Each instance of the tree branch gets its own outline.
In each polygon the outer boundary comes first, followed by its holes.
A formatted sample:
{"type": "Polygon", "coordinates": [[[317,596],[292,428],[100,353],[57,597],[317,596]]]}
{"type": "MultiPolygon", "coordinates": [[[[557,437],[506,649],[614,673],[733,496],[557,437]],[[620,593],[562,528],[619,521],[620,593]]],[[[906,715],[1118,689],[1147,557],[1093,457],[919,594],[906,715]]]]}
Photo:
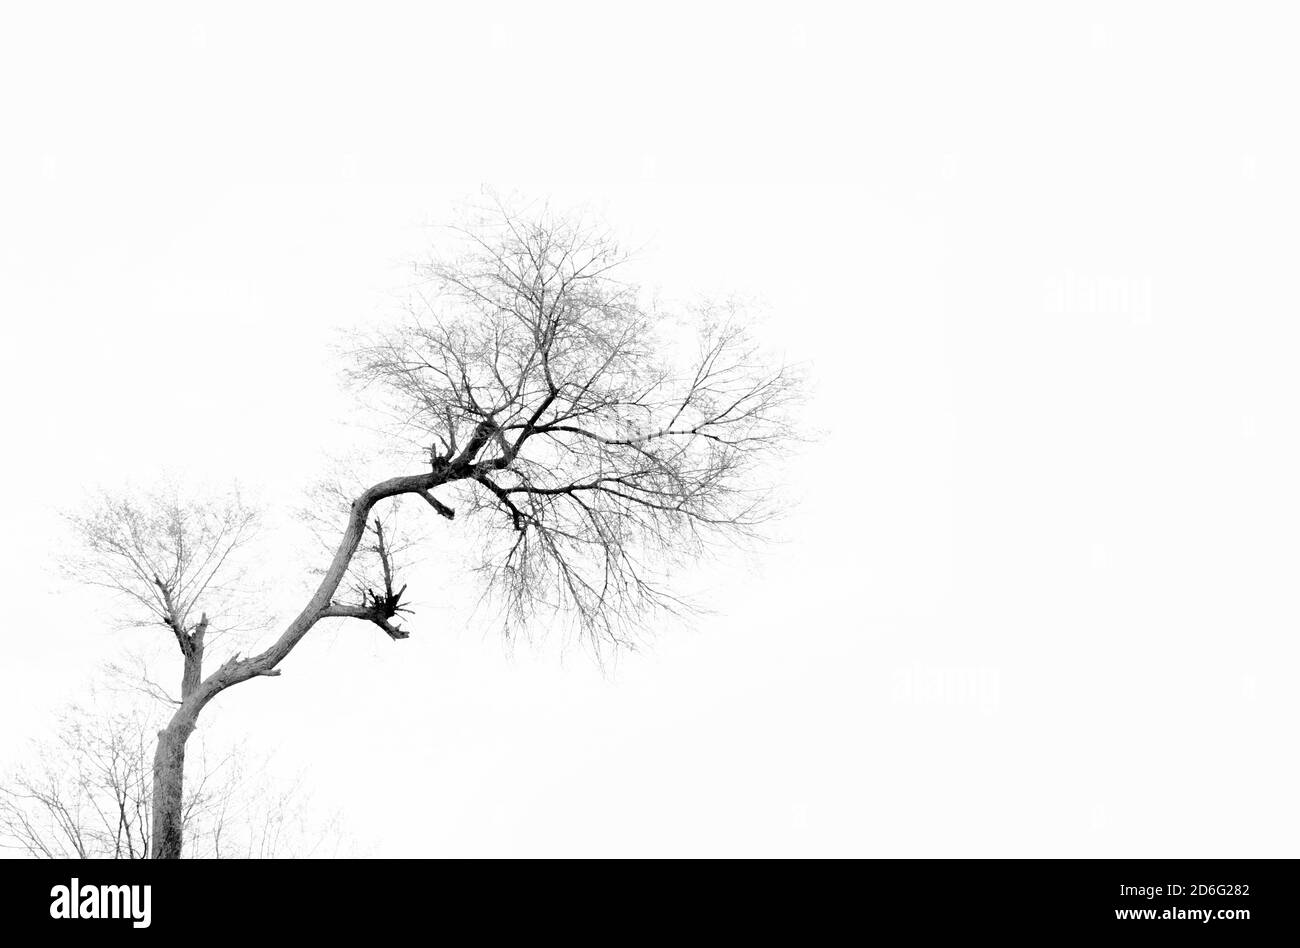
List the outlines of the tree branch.
{"type": "Polygon", "coordinates": [[[418,495],[427,502],[438,514],[447,519],[452,520],[455,518],[455,511],[451,508],[444,504],[428,492],[422,491],[418,495]]]}

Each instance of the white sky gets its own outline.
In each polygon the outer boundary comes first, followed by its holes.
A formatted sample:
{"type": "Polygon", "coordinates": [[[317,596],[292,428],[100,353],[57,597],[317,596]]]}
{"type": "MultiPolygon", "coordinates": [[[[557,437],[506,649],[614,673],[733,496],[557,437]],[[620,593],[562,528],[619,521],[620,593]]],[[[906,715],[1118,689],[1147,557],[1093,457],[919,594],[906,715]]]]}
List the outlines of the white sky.
{"type": "Polygon", "coordinates": [[[339,443],[343,407],[326,353],[334,329],[382,316],[448,203],[488,185],[595,206],[633,239],[651,242],[644,265],[671,291],[732,289],[766,298],[772,336],[817,379],[807,424],[826,433],[785,472],[798,505],[768,556],[699,573],[716,614],[621,662],[614,676],[547,646],[506,651],[462,616],[473,594],[432,550],[412,639],[396,644],[362,623],[314,631],[275,679],[225,693],[201,724],[273,748],[287,770],[309,766],[318,798],[344,811],[352,831],[381,855],[1294,855],[1300,840],[1294,743],[1300,546],[1296,136],[1294,35],[1262,14],[1116,6],[766,4],[611,5],[212,5],[27,5],[7,7],[0,25],[0,379],[4,420],[0,762],[13,759],[123,642],[92,600],[53,575],[57,512],[96,486],[151,479],[165,466],[188,477],[237,478],[286,507],[339,443]]]}

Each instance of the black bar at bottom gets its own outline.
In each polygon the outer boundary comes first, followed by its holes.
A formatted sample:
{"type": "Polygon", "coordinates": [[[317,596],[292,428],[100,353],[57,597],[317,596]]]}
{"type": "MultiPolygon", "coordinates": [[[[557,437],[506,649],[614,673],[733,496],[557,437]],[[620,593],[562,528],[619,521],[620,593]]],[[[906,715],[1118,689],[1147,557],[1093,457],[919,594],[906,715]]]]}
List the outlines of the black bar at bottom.
{"type": "Polygon", "coordinates": [[[1062,860],[439,861],[435,860],[154,862],[0,861],[0,909],[18,931],[152,938],[208,932],[217,938],[278,936],[379,937],[417,931],[436,938],[491,937],[761,937],[818,941],[892,932],[928,939],[938,934],[1021,933],[1183,938],[1200,934],[1235,940],[1264,934],[1284,936],[1296,930],[1297,861],[1289,860],[1062,860]]]}

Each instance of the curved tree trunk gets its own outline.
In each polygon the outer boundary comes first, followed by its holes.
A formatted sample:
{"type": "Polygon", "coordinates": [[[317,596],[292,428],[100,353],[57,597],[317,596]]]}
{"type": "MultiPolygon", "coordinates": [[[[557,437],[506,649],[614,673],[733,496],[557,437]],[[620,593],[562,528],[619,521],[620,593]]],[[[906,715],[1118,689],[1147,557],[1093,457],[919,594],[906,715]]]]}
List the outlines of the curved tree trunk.
{"type": "MultiPolygon", "coordinates": [[[[183,845],[183,791],[186,742],[196,727],[198,715],[211,699],[230,686],[255,677],[279,676],[278,665],[322,617],[364,618],[376,624],[394,639],[405,638],[407,633],[390,623],[402,594],[390,592],[384,601],[357,606],[340,606],[332,600],[363,537],[370,509],[381,499],[407,493],[418,493],[446,518],[455,514],[425,492],[452,479],[446,467],[424,474],[393,478],[370,487],[352,505],[347,526],[328,570],[308,604],[273,644],[256,656],[241,660],[237,652],[204,680],[202,673],[205,636],[209,622],[205,613],[191,631],[185,628],[183,616],[177,614],[166,582],[155,578],[164,599],[172,628],[184,658],[180,705],[166,728],[160,731],[153,769],[152,834],[152,858],[181,858],[183,845]]],[[[459,460],[455,476],[465,476],[468,463],[487,437],[483,433],[459,460]]]]}

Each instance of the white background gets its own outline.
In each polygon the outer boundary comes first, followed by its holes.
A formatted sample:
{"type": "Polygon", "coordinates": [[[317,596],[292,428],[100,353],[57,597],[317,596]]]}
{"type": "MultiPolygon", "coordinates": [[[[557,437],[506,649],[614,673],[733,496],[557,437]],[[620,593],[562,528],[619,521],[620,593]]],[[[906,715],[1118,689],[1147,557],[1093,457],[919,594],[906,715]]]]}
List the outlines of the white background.
{"type": "Polygon", "coordinates": [[[737,289],[768,301],[768,334],[816,379],[805,423],[821,435],[784,470],[792,511],[768,553],[701,572],[712,614],[690,629],[662,626],[653,649],[624,657],[610,673],[547,642],[513,650],[465,617],[474,592],[431,548],[412,639],[398,644],[357,622],[314,631],[275,679],[239,687],[210,706],[202,727],[247,738],[309,778],[371,852],[383,855],[1291,856],[1297,852],[1297,570],[1300,566],[1297,346],[1297,60],[1287,18],[1236,5],[704,4],[385,4],[231,6],[9,4],[0,20],[0,382],[4,413],[0,762],[13,760],[133,633],[113,630],[98,600],[64,584],[50,565],[60,541],[57,514],[94,488],[173,473],[245,483],[278,510],[291,506],[348,432],[329,349],[335,328],[383,317],[450,202],[487,185],[594,207],[647,250],[644,267],[672,291],[737,289]]]}

